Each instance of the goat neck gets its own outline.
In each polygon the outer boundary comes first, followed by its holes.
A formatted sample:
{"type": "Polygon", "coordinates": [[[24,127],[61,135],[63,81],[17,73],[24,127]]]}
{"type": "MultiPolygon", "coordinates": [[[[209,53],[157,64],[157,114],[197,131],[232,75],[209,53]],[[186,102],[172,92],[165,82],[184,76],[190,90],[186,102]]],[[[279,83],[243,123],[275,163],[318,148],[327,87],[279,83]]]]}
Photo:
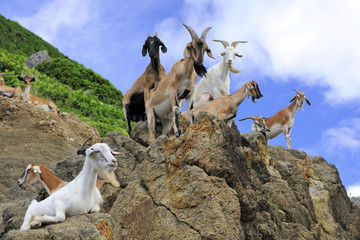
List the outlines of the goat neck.
{"type": "Polygon", "coordinates": [[[298,101],[299,101],[297,98],[287,107],[289,112],[291,115],[291,117],[294,117],[296,114],[300,106],[299,107],[298,101]]]}
{"type": "Polygon", "coordinates": [[[41,172],[40,174],[39,172],[40,180],[40,181],[48,193],[50,195],[65,185],[66,185],[67,182],[65,182],[59,178],[42,165],[38,164],[37,166],[40,168],[41,172]]]}
{"type": "Polygon", "coordinates": [[[161,80],[160,76],[161,70],[160,57],[158,53],[157,55],[151,58],[151,61],[149,65],[151,67],[147,70],[154,70],[155,72],[156,81],[159,82],[161,80]]]}
{"type": "Polygon", "coordinates": [[[89,191],[89,189],[93,189],[96,188],[97,173],[90,161],[91,161],[90,157],[88,156],[86,156],[83,168],[79,174],[74,180],[75,182],[79,182],[76,184],[82,184],[79,186],[83,186],[83,187],[78,189],[81,191],[81,195],[86,196],[88,195],[89,191]]]}
{"type": "Polygon", "coordinates": [[[245,83],[240,89],[231,95],[229,97],[231,101],[231,103],[235,106],[239,106],[243,101],[247,95],[246,92],[247,85],[245,83]]]}
{"type": "Polygon", "coordinates": [[[31,83],[29,84],[25,84],[24,92],[23,92],[22,96],[23,100],[28,101],[30,100],[31,88],[31,83]]]}
{"type": "Polygon", "coordinates": [[[225,63],[225,59],[223,59],[222,62],[218,63],[220,64],[220,68],[222,69],[221,74],[221,78],[227,86],[230,86],[230,82],[229,73],[230,71],[228,66],[226,62],[225,63]]]}
{"type": "Polygon", "coordinates": [[[196,74],[194,66],[195,62],[193,58],[189,57],[182,59],[182,63],[183,71],[178,71],[178,73],[182,72],[183,76],[181,79],[188,79],[192,80],[194,86],[197,79],[197,74],[196,74]],[[195,83],[194,81],[195,79],[195,83]]]}

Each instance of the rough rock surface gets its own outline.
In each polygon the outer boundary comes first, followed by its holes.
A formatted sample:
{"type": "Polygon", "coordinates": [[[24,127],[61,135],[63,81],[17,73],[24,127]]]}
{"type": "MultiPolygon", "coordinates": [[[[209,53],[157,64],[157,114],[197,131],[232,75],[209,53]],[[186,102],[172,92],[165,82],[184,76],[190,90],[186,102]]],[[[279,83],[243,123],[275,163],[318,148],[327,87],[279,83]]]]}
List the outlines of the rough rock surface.
{"type": "MultiPolygon", "coordinates": [[[[342,184],[335,166],[327,163],[322,157],[310,157],[304,151],[287,150],[279,146],[268,146],[262,134],[240,134],[236,129],[227,127],[223,122],[201,112],[197,117],[195,124],[186,128],[186,132],[177,138],[160,136],[148,148],[117,132],[110,132],[100,141],[108,143],[110,147],[122,154],[117,157],[119,165],[116,171],[116,175],[121,185],[120,189],[107,184],[100,189],[104,200],[100,213],[70,217],[61,223],[45,225],[41,228],[23,232],[18,231],[27,206],[31,198],[23,198],[24,204],[6,208],[3,213],[3,238],[8,239],[77,239],[81,238],[90,239],[309,239],[360,239],[360,209],[350,201],[342,184]]],[[[82,165],[82,157],[69,156],[58,162],[54,172],[63,178],[69,180],[75,177],[82,165]]],[[[146,139],[146,126],[142,125],[143,131],[138,131],[133,139],[146,139]]]]}
{"type": "Polygon", "coordinates": [[[35,198],[38,194],[34,191],[24,191],[17,186],[17,180],[23,172],[28,164],[35,163],[43,164],[50,169],[54,169],[57,163],[68,156],[76,156],[76,151],[87,137],[93,136],[93,142],[100,141],[100,136],[97,130],[82,122],[73,114],[61,113],[60,115],[40,109],[26,102],[0,96],[0,160],[3,171],[0,176],[0,213],[9,205],[20,206],[27,198],[35,198]]]}
{"type": "Polygon", "coordinates": [[[45,61],[50,61],[51,59],[51,58],[46,50],[42,51],[40,51],[33,54],[25,61],[25,66],[29,68],[32,68],[40,64],[45,61]]]}

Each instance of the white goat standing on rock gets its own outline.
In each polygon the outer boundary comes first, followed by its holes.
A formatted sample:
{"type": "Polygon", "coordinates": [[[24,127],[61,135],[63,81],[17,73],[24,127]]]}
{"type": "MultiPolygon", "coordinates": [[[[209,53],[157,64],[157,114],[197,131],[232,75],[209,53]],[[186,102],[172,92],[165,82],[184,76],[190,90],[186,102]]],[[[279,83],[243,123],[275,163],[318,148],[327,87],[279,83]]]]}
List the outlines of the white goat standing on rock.
{"type": "Polygon", "coordinates": [[[285,136],[287,143],[287,148],[291,150],[291,132],[294,122],[295,116],[299,108],[304,112],[303,105],[305,100],[308,105],[311,105],[310,101],[306,98],[305,93],[294,89],[296,91],[296,95],[290,100],[291,104],[287,107],[279,111],[274,115],[268,118],[265,118],[261,116],[256,117],[256,116],[247,117],[239,120],[240,122],[247,119],[251,119],[255,121],[252,125],[252,131],[257,131],[261,132],[261,131],[265,133],[267,139],[272,139],[276,137],[283,132],[285,136]],[[267,126],[262,126],[265,124],[267,126]],[[263,130],[266,129],[266,131],[263,130]]]}
{"type": "Polygon", "coordinates": [[[114,157],[114,155],[118,155],[119,153],[112,151],[106,143],[97,143],[86,149],[84,149],[88,138],[77,153],[85,156],[85,162],[82,170],[76,178],[65,186],[41,202],[38,202],[34,199],[29,206],[26,212],[24,220],[20,230],[28,230],[32,227],[39,227],[43,223],[60,222],[65,220],[67,216],[83,214],[90,212],[99,212],[102,201],[102,197],[99,190],[96,186],[97,174],[98,174],[111,183],[114,187],[119,187],[120,185],[115,176],[114,171],[117,166],[117,161],[114,157]]]}
{"type": "Polygon", "coordinates": [[[206,76],[203,77],[194,88],[194,107],[198,107],[214,99],[222,96],[226,96],[230,95],[230,83],[229,72],[236,73],[240,73],[240,70],[235,69],[234,64],[235,57],[243,57],[234,50],[238,43],[247,43],[247,41],[233,41],[230,47],[229,42],[222,40],[213,40],[213,41],[222,43],[224,47],[224,51],[219,54],[223,56],[223,60],[209,69],[206,76]]]}

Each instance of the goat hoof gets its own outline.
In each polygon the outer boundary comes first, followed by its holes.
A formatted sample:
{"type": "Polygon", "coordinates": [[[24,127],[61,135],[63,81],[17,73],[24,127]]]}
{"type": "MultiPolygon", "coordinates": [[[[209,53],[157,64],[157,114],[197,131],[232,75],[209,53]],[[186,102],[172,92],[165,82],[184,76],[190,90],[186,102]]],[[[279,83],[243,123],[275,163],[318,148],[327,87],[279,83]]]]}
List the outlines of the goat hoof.
{"type": "Polygon", "coordinates": [[[41,227],[42,223],[41,225],[41,222],[37,221],[33,221],[32,223],[31,221],[31,228],[37,228],[41,227]]]}
{"type": "Polygon", "coordinates": [[[178,137],[183,133],[181,129],[179,128],[177,132],[175,134],[176,137],[178,137]]]}

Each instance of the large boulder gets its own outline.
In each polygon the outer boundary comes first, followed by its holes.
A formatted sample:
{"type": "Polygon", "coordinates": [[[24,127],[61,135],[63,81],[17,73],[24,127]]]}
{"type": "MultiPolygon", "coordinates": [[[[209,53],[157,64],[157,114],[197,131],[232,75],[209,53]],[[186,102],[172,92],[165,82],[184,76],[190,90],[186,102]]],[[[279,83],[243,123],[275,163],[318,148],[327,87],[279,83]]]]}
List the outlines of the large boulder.
{"type": "Polygon", "coordinates": [[[44,51],[40,51],[33,54],[25,61],[25,66],[29,68],[32,68],[40,64],[45,61],[50,61],[51,59],[51,58],[46,50],[42,50],[44,51]]]}

